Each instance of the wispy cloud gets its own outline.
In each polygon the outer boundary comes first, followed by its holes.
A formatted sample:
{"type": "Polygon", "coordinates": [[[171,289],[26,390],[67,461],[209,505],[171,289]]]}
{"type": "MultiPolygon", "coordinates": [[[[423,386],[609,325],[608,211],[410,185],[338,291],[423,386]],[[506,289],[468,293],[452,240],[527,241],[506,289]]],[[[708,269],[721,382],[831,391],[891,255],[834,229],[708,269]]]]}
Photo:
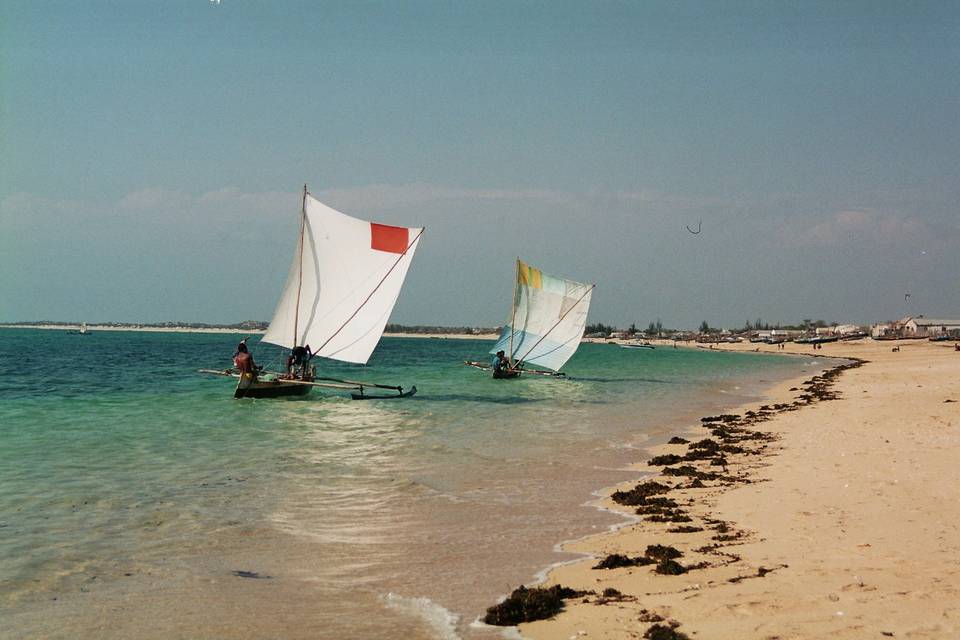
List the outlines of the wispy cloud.
{"type": "Polygon", "coordinates": [[[146,211],[167,210],[188,207],[192,205],[194,198],[183,192],[166,189],[159,187],[151,187],[129,193],[122,197],[116,204],[119,209],[127,211],[146,211]]]}
{"type": "Polygon", "coordinates": [[[878,247],[886,247],[899,242],[929,239],[932,234],[928,223],[914,216],[882,213],[872,209],[850,209],[836,212],[806,227],[799,228],[796,222],[786,225],[782,232],[789,238],[786,244],[802,247],[833,247],[853,243],[868,243],[878,247]]]}

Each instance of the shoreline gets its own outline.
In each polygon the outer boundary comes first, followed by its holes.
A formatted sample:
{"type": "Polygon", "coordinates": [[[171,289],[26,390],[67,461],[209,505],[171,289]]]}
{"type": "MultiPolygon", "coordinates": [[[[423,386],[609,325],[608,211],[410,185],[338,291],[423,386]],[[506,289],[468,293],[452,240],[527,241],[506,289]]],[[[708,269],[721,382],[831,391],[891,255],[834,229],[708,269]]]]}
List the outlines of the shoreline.
{"type": "MultiPolygon", "coordinates": [[[[901,513],[920,509],[947,521],[960,513],[958,507],[928,494],[923,483],[912,480],[911,491],[879,506],[866,495],[850,500],[850,479],[867,474],[882,484],[892,437],[900,436],[898,458],[907,451],[958,482],[960,475],[952,466],[951,448],[931,453],[920,440],[904,441],[899,425],[912,420],[925,432],[920,412],[933,412],[934,423],[950,426],[960,404],[960,359],[952,344],[864,341],[853,343],[828,343],[821,349],[792,344],[784,351],[773,345],[739,344],[715,345],[717,351],[744,351],[823,358],[819,375],[799,377],[767,389],[763,403],[748,403],[733,410],[739,417],[702,421],[668,444],[650,447],[645,453],[669,464],[650,466],[642,459],[635,466],[638,472],[651,471],[638,480],[602,490],[605,497],[588,503],[635,519],[635,509],[643,511],[639,521],[616,526],[613,530],[560,544],[564,551],[585,555],[583,560],[543,570],[545,589],[558,585],[584,593],[564,600],[565,609],[555,617],[519,625],[524,638],[557,640],[575,637],[631,638],[654,632],[676,639],[687,637],[800,638],[877,636],[942,637],[960,628],[950,617],[960,615],[960,593],[945,577],[960,577],[954,553],[960,549],[960,526],[945,525],[937,538],[917,540],[912,529],[899,523],[901,513]],[[850,523],[887,523],[884,543],[836,544],[856,527],[862,538],[875,538],[874,530],[850,523]],[[650,558],[651,544],[682,554],[664,566],[665,576],[650,568],[665,562],[650,558]],[[669,488],[644,498],[630,491],[654,481],[669,488]],[[669,469],[709,475],[719,473],[722,478],[697,481],[669,469]],[[911,559],[906,551],[919,544],[934,557],[911,559]],[[728,452],[688,447],[709,439],[728,452]],[[827,480],[832,474],[846,477],[842,492],[827,480]],[[895,589],[890,574],[913,583],[910,588],[895,589]],[[936,389],[935,398],[915,396],[928,385],[936,389]],[[848,437],[834,447],[827,444],[840,431],[848,437]],[[616,568],[592,569],[601,560],[616,568]],[[834,358],[853,360],[853,364],[832,364],[834,358]],[[871,445],[856,450],[847,440],[871,445]],[[908,380],[901,380],[903,365],[909,366],[908,380]],[[878,428],[886,435],[881,441],[873,431],[878,428]],[[726,465],[710,464],[722,456],[726,465]],[[865,549],[875,556],[864,562],[865,549]],[[831,561],[810,561],[822,555],[831,561]],[[692,455],[697,460],[673,460],[692,455]]],[[[950,445],[960,444],[957,434],[948,435],[950,445]]]]}
{"type": "MultiPolygon", "coordinates": [[[[267,331],[256,329],[241,329],[225,327],[193,327],[183,326],[161,327],[114,326],[110,325],[87,324],[87,329],[90,333],[111,331],[126,332],[167,333],[202,333],[215,334],[254,335],[264,335],[267,331]]],[[[395,333],[385,332],[382,337],[397,338],[450,339],[498,340],[500,334],[428,333],[395,333]]],[[[28,329],[62,331],[79,331],[81,324],[39,324],[20,323],[14,324],[0,325],[0,329],[28,329]]]]}

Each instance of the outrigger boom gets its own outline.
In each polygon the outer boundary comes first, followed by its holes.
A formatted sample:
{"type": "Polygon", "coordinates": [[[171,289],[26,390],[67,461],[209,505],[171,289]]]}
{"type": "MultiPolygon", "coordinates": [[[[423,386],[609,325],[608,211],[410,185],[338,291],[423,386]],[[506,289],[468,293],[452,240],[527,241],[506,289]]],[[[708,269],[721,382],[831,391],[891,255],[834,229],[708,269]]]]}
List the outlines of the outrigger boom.
{"type": "Polygon", "coordinates": [[[355,400],[405,398],[415,395],[417,391],[416,386],[412,386],[408,391],[404,391],[403,387],[376,383],[338,379],[325,377],[312,380],[301,380],[285,377],[273,377],[269,379],[254,378],[250,383],[258,385],[258,393],[249,393],[249,387],[242,386],[243,374],[233,369],[218,370],[208,369],[199,369],[198,372],[203,373],[237,378],[239,382],[235,397],[239,398],[248,397],[255,397],[262,394],[268,396],[288,394],[270,394],[270,389],[279,391],[281,387],[288,387],[294,385],[301,387],[316,387],[355,391],[351,396],[355,400]],[[372,388],[392,390],[398,392],[395,394],[369,395],[365,393],[365,388],[372,388]]]}

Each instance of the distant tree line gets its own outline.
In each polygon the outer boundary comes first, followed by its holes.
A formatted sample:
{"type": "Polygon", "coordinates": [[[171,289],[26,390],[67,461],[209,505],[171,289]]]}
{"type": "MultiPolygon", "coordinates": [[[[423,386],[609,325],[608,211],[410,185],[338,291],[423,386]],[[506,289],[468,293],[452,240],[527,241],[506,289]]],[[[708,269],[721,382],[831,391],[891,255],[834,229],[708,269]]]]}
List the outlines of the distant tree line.
{"type": "MultiPolygon", "coordinates": [[[[776,329],[804,331],[811,331],[817,328],[835,326],[836,322],[827,322],[821,319],[804,319],[798,323],[788,324],[764,322],[760,317],[753,321],[747,320],[742,327],[728,329],[733,333],[745,333],[761,330],[766,331],[776,329]]],[[[650,322],[642,333],[634,322],[624,332],[630,335],[643,333],[647,337],[658,337],[671,336],[684,331],[665,327],[659,318],[654,322],[650,322]]],[[[586,326],[584,333],[586,335],[601,334],[608,335],[622,331],[618,327],[601,323],[593,323],[586,326]]],[[[705,320],[700,323],[697,331],[701,334],[713,334],[720,333],[722,329],[711,326],[709,322],[705,320]]]]}
{"type": "MultiPolygon", "coordinates": [[[[177,328],[212,329],[266,330],[270,324],[265,321],[248,320],[233,324],[176,321],[150,322],[137,323],[133,322],[86,322],[90,324],[103,327],[132,328],[177,328]]],[[[48,326],[77,325],[83,324],[80,320],[62,321],[56,321],[42,320],[40,321],[14,322],[0,322],[0,326],[23,325],[48,326]]]]}
{"type": "Polygon", "coordinates": [[[486,334],[499,333],[499,328],[491,327],[479,327],[457,326],[453,327],[445,326],[421,325],[405,325],[393,323],[388,323],[385,328],[385,332],[392,333],[421,334],[486,334]]]}

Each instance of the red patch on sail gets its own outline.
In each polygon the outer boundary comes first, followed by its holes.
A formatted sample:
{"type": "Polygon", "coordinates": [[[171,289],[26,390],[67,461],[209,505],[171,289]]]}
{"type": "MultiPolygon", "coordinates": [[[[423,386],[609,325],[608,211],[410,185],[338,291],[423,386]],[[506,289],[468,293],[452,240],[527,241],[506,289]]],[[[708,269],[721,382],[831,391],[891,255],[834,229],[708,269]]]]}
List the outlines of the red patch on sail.
{"type": "Polygon", "coordinates": [[[408,228],[391,226],[374,223],[371,223],[371,248],[376,250],[401,254],[405,252],[409,246],[408,233],[408,228]]]}

